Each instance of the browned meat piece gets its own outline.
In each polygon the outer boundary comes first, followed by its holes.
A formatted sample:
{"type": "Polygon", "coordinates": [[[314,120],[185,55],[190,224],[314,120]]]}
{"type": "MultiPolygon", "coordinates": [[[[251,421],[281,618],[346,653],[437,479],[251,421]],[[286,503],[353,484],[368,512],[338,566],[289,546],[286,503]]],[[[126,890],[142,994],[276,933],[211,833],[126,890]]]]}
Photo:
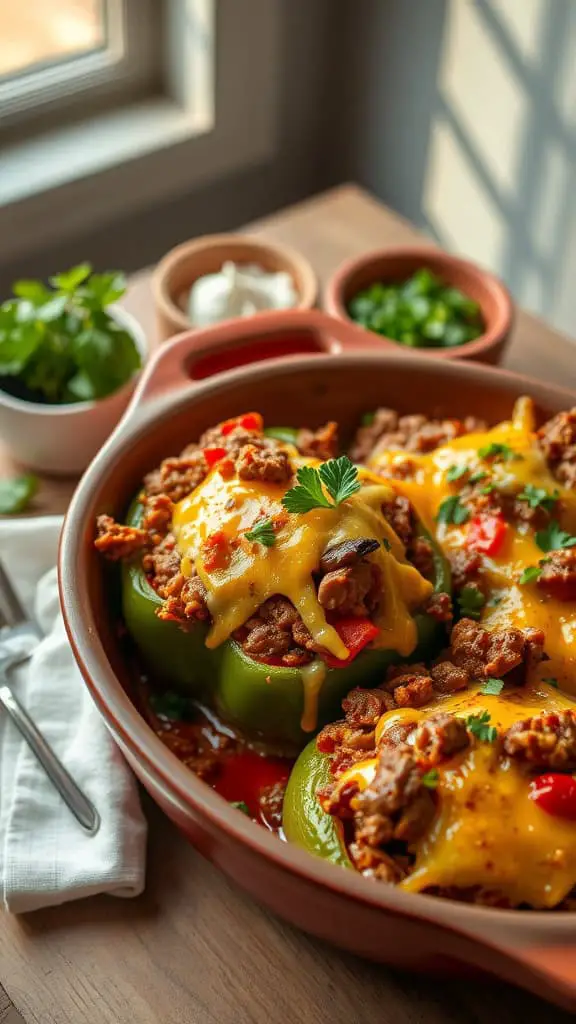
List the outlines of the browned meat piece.
{"type": "Polygon", "coordinates": [[[413,522],[411,505],[409,500],[403,496],[397,495],[394,500],[386,503],[382,507],[382,513],[407,549],[410,545],[413,534],[413,522]]]}
{"type": "MultiPolygon", "coordinates": [[[[386,676],[387,684],[394,682],[407,675],[414,676],[426,676],[430,674],[429,669],[422,663],[415,663],[413,664],[400,664],[392,665],[387,669],[386,676]]],[[[388,684],[386,688],[391,689],[388,684]]]]}
{"type": "Polygon", "coordinates": [[[478,584],[478,574],[482,564],[482,558],[479,552],[475,551],[461,550],[450,552],[448,556],[451,568],[453,588],[457,591],[461,590],[465,586],[473,584],[478,584]]]}
{"type": "Polygon", "coordinates": [[[541,574],[537,582],[538,587],[550,596],[564,602],[576,600],[576,546],[550,552],[544,562],[541,574]]]}
{"type": "Polygon", "coordinates": [[[449,661],[443,661],[431,668],[430,671],[435,691],[442,693],[449,693],[456,692],[465,688],[469,685],[469,677],[467,672],[462,668],[458,667],[449,661]]]}
{"type": "Polygon", "coordinates": [[[368,845],[373,841],[377,847],[383,837],[384,844],[391,839],[412,842],[420,836],[428,826],[434,813],[434,802],[429,791],[422,785],[420,769],[409,747],[403,743],[397,746],[384,745],[379,749],[376,771],[373,781],[356,799],[357,817],[360,826],[355,838],[357,846],[368,845]]]}
{"type": "Polygon", "coordinates": [[[413,748],[415,757],[427,766],[435,766],[468,746],[470,739],[464,719],[459,718],[448,713],[441,712],[418,724],[413,734],[413,748]]]}
{"type": "Polygon", "coordinates": [[[576,767],[576,713],[572,710],[565,710],[558,713],[541,714],[514,724],[504,736],[504,749],[508,755],[521,761],[534,768],[548,768],[564,771],[574,771],[576,767]]]}
{"type": "Polygon", "coordinates": [[[393,884],[400,882],[408,874],[408,869],[397,857],[396,859],[381,849],[361,844],[352,843],[349,848],[351,857],[357,869],[364,877],[393,884]]]}
{"type": "Polygon", "coordinates": [[[386,691],[378,689],[371,689],[354,688],[343,701],[342,705],[347,725],[353,729],[362,728],[374,729],[380,717],[393,706],[390,696],[386,691]]]}
{"type": "Polygon", "coordinates": [[[331,421],[315,431],[304,428],[298,431],[296,445],[302,455],[316,458],[325,461],[335,458],[338,452],[338,427],[336,422],[331,421]]]}
{"type": "Polygon", "coordinates": [[[425,612],[438,622],[447,624],[451,622],[453,618],[452,600],[449,594],[442,592],[438,593],[433,593],[424,608],[425,612]]]}
{"type": "Polygon", "coordinates": [[[528,669],[544,657],[543,647],[545,638],[542,631],[533,629],[522,630],[514,628],[489,632],[472,620],[464,618],[454,628],[451,635],[451,659],[455,665],[466,670],[471,678],[481,678],[487,676],[499,677],[524,664],[528,669]]]}
{"type": "Polygon", "coordinates": [[[301,620],[293,604],[286,598],[279,595],[275,595],[262,604],[258,611],[259,617],[265,621],[277,624],[280,629],[286,630],[290,630],[294,624],[301,621],[301,620]]]}
{"type": "Polygon", "coordinates": [[[199,443],[199,448],[214,447],[223,447],[232,455],[237,454],[239,450],[247,444],[253,444],[260,447],[276,447],[278,442],[272,439],[264,438],[258,430],[252,431],[238,426],[228,433],[222,435],[221,426],[215,426],[207,430],[201,437],[199,443]]]}
{"type": "Polygon", "coordinates": [[[169,533],[161,542],[143,556],[142,567],[145,573],[151,577],[151,582],[160,596],[167,596],[163,593],[163,589],[180,571],[181,557],[176,545],[174,537],[169,533]]]}
{"type": "Polygon", "coordinates": [[[417,708],[423,706],[432,699],[433,693],[432,680],[430,676],[418,675],[406,675],[398,678],[393,692],[396,704],[401,707],[408,707],[417,708]]]}
{"type": "Polygon", "coordinates": [[[318,596],[319,603],[328,610],[336,610],[342,615],[362,616],[368,614],[377,604],[380,587],[380,573],[378,567],[373,563],[361,559],[356,565],[331,572],[324,576],[319,585],[318,596]]]}
{"type": "Polygon", "coordinates": [[[148,534],[145,530],[117,523],[112,517],[103,514],[98,516],[96,521],[97,535],[94,543],[97,550],[107,558],[114,561],[129,557],[144,549],[149,542],[148,534]]]}
{"type": "Polygon", "coordinates": [[[378,441],[385,435],[389,435],[396,431],[398,420],[398,415],[395,411],[385,408],[380,408],[375,412],[373,420],[370,424],[359,428],[350,451],[351,460],[361,463],[367,461],[378,441]]]}
{"type": "Polygon", "coordinates": [[[268,483],[287,483],[291,478],[293,473],[292,468],[287,452],[281,449],[269,448],[260,448],[252,444],[248,444],[241,448],[236,459],[236,469],[241,480],[255,480],[268,483]]]}
{"type": "Polygon", "coordinates": [[[160,619],[166,621],[175,621],[185,628],[193,620],[205,621],[210,617],[206,602],[206,591],[199,577],[195,574],[189,577],[185,576],[179,572],[156,589],[164,599],[164,603],[157,613],[160,619]]]}
{"type": "Polygon", "coordinates": [[[142,527],[148,534],[152,543],[157,545],[164,538],[170,529],[172,520],[173,510],[173,503],[167,495],[163,494],[159,494],[154,496],[144,497],[144,503],[145,509],[142,523],[142,527]]]}
{"type": "Polygon", "coordinates": [[[417,469],[417,465],[412,458],[405,458],[401,459],[397,458],[393,462],[377,467],[376,472],[385,479],[393,479],[404,480],[409,479],[414,476],[417,469]]]}
{"type": "Polygon", "coordinates": [[[298,616],[292,627],[292,634],[294,642],[297,646],[309,650],[317,650],[318,648],[309,631],[299,616],[298,616]]]}
{"type": "Polygon", "coordinates": [[[291,646],[291,638],[288,633],[271,624],[261,623],[250,630],[243,642],[243,649],[247,654],[261,658],[275,657],[286,654],[291,646]]]}
{"type": "Polygon", "coordinates": [[[548,463],[558,480],[570,487],[576,486],[576,406],[570,410],[559,413],[542,427],[538,433],[538,440],[548,463]]]}
{"type": "Polygon", "coordinates": [[[360,559],[370,554],[379,548],[379,540],[372,538],[361,538],[354,540],[347,540],[326,549],[323,553],[320,560],[320,571],[324,573],[354,565],[360,559]]]}
{"type": "Polygon", "coordinates": [[[432,545],[429,541],[422,537],[414,537],[411,542],[407,552],[407,557],[424,578],[432,581],[434,574],[434,558],[432,545]]]}
{"type": "Polygon", "coordinates": [[[282,782],[278,782],[263,789],[259,796],[259,808],[261,816],[269,828],[278,831],[282,824],[282,814],[283,804],[286,787],[286,783],[282,782]]]}
{"type": "Polygon", "coordinates": [[[165,459],[161,464],[160,468],[153,471],[145,477],[145,492],[147,496],[160,495],[166,495],[172,502],[177,503],[193,491],[204,479],[208,472],[208,467],[201,450],[197,450],[184,457],[176,457],[165,459]]]}

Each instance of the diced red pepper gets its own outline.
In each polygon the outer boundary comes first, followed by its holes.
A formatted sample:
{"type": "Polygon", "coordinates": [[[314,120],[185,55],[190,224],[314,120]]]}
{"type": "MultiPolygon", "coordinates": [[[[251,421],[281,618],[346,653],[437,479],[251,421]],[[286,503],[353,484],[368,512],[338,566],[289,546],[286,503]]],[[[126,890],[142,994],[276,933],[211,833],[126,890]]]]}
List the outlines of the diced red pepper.
{"type": "Polygon", "coordinates": [[[229,435],[235,428],[239,427],[245,430],[255,432],[261,433],[263,429],[263,420],[261,414],[256,412],[251,412],[225,421],[220,425],[220,429],[223,436],[229,435]]]}
{"type": "Polygon", "coordinates": [[[573,821],[576,821],[576,779],[570,774],[548,773],[535,778],[531,784],[530,798],[547,814],[573,821]]]}
{"type": "Polygon", "coordinates": [[[224,568],[228,562],[230,552],[228,539],[224,531],[220,530],[208,536],[204,542],[202,549],[204,561],[204,566],[207,571],[224,568]]]}
{"type": "Polygon", "coordinates": [[[496,555],[504,543],[507,531],[507,524],[500,515],[490,514],[483,514],[475,517],[471,520],[467,531],[466,542],[467,546],[489,555],[496,555]]]}
{"type": "Polygon", "coordinates": [[[342,668],[351,663],[367,644],[377,637],[379,630],[369,618],[361,618],[355,617],[336,620],[333,624],[334,628],[349,651],[347,659],[339,659],[328,653],[323,655],[324,660],[330,668],[342,668]]]}
{"type": "Polygon", "coordinates": [[[203,455],[210,469],[218,462],[227,455],[227,450],[223,447],[211,447],[203,449],[203,455]]]}

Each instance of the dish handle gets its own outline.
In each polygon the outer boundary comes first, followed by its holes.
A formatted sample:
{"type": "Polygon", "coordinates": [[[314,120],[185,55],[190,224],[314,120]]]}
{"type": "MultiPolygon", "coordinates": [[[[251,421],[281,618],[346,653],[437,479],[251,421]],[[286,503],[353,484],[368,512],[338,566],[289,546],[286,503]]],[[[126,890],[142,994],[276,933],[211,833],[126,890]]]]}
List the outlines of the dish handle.
{"type": "Polygon", "coordinates": [[[141,417],[145,408],[171,393],[189,390],[193,392],[200,381],[247,365],[269,360],[282,361],[296,357],[313,359],[320,355],[333,355],[372,348],[372,340],[365,330],[331,317],[319,310],[292,310],[258,314],[248,319],[233,319],[208,328],[185,331],[159,347],[144,369],[127,409],[117,429],[123,430],[141,417]]]}

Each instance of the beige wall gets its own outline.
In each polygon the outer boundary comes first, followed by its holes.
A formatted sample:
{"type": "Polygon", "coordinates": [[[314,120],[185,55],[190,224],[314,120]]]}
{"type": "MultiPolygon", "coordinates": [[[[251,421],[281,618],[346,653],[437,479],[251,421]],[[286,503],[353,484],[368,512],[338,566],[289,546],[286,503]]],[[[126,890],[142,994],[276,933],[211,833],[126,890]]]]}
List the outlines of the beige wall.
{"type": "Polygon", "coordinates": [[[347,44],[353,50],[351,96],[346,106],[349,130],[343,153],[347,173],[359,178],[398,209],[432,233],[443,245],[488,265],[504,277],[518,300],[576,336],[576,58],[576,3],[572,0],[364,0],[360,4],[350,0],[345,33],[350,40],[352,24],[356,26],[356,42],[347,44]]]}

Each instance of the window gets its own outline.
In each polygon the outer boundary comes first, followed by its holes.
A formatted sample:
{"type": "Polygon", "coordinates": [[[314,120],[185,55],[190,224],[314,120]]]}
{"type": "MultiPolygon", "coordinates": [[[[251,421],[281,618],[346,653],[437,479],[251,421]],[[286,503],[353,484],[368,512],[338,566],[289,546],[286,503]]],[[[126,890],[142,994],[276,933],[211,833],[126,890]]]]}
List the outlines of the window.
{"type": "Polygon", "coordinates": [[[20,137],[34,129],[34,122],[43,129],[55,124],[104,109],[120,99],[125,102],[147,94],[160,85],[161,57],[158,36],[163,0],[0,0],[0,131],[9,138],[20,137]]]}
{"type": "Polygon", "coordinates": [[[219,177],[272,160],[276,152],[283,0],[0,0],[0,56],[5,68],[0,79],[0,238],[0,265],[59,242],[153,204],[176,198],[219,177]],[[57,10],[69,12],[66,40],[54,37],[57,10]],[[30,24],[24,17],[7,19],[20,8],[39,13],[30,24]],[[17,41],[26,42],[17,55],[17,41]]]}

